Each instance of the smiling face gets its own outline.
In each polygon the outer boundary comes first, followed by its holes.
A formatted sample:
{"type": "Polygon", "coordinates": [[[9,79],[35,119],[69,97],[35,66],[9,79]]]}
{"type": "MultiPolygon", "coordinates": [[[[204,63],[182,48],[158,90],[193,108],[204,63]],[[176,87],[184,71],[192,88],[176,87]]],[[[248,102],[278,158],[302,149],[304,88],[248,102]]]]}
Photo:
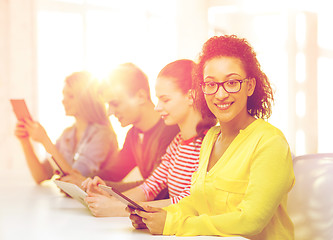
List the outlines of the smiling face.
{"type": "MultiPolygon", "coordinates": [[[[215,94],[209,95],[205,95],[205,99],[210,110],[216,117],[219,120],[220,124],[225,123],[237,121],[243,122],[249,115],[247,111],[247,98],[252,95],[255,87],[255,79],[250,79],[242,83],[240,91],[236,93],[229,93],[224,90],[222,85],[215,94]]],[[[206,62],[204,66],[203,73],[204,82],[215,82],[219,83],[224,82],[230,80],[243,80],[247,78],[247,76],[242,63],[239,59],[231,57],[218,57],[210,60],[206,62]]]]}
{"type": "Polygon", "coordinates": [[[154,109],[159,112],[166,125],[172,125],[177,124],[179,125],[185,122],[188,113],[192,107],[193,101],[191,97],[188,93],[184,94],[176,85],[172,78],[165,77],[161,77],[157,79],[155,89],[156,95],[158,99],[158,103],[154,109]]]}

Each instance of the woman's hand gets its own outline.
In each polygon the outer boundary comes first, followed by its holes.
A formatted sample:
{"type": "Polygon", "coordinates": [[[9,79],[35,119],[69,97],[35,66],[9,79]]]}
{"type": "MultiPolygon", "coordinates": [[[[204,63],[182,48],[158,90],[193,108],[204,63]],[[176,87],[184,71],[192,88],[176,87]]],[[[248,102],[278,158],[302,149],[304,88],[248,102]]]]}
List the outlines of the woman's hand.
{"type": "MultiPolygon", "coordinates": [[[[148,206],[144,207],[147,212],[141,211],[137,209],[135,210],[135,214],[136,214],[140,217],[142,222],[149,230],[152,234],[157,235],[162,235],[163,233],[167,212],[161,208],[156,208],[148,206]]],[[[135,223],[141,224],[140,223],[139,219],[135,219],[135,223]]],[[[141,225],[137,225],[139,226],[143,226],[142,223],[141,225]]],[[[133,220],[132,223],[133,225],[133,220]]]]}
{"type": "Polygon", "coordinates": [[[132,208],[128,206],[126,207],[126,211],[130,213],[130,216],[129,217],[132,223],[132,226],[136,229],[145,229],[147,228],[146,223],[145,225],[142,221],[142,218],[135,213],[135,209],[132,208]]]}
{"type": "Polygon", "coordinates": [[[61,177],[60,180],[63,181],[67,182],[72,183],[82,188],[82,186],[83,182],[87,179],[77,170],[75,169],[72,169],[69,174],[66,175],[61,177]]]}
{"type": "Polygon", "coordinates": [[[25,123],[24,121],[19,120],[16,125],[14,134],[15,134],[16,137],[20,140],[27,139],[29,136],[29,134],[26,128],[25,123]]]}
{"type": "Polygon", "coordinates": [[[86,204],[87,203],[88,207],[93,215],[97,217],[106,217],[119,216],[123,216],[125,212],[124,209],[124,204],[111,197],[110,195],[108,196],[103,195],[94,193],[88,193],[88,195],[85,199],[86,204]]]}
{"type": "Polygon", "coordinates": [[[48,137],[48,136],[45,130],[41,124],[37,122],[35,122],[29,119],[25,119],[25,127],[29,135],[34,141],[39,142],[43,144],[47,141],[48,137]]]}
{"type": "Polygon", "coordinates": [[[101,194],[102,195],[109,196],[109,194],[105,191],[97,186],[100,184],[105,185],[107,184],[102,180],[102,179],[97,176],[95,176],[94,179],[88,178],[82,182],[81,187],[84,190],[88,193],[90,192],[91,193],[101,194]]]}
{"type": "Polygon", "coordinates": [[[81,184],[81,188],[86,191],[88,187],[88,185],[92,180],[93,179],[89,177],[85,179],[81,184]]]}

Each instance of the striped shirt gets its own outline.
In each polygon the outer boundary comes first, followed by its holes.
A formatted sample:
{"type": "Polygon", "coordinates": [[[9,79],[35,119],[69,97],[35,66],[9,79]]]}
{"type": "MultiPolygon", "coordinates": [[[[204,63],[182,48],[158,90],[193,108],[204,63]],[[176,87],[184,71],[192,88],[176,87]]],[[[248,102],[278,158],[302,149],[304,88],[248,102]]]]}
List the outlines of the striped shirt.
{"type": "Polygon", "coordinates": [[[146,179],[144,183],[140,186],[144,191],[147,200],[153,200],[157,196],[159,192],[168,187],[169,194],[172,204],[176,203],[184,197],[190,194],[190,190],[192,174],[197,170],[199,159],[200,150],[202,142],[202,138],[198,138],[194,137],[187,140],[183,140],[179,132],[168,147],[165,154],[161,159],[161,164],[155,169],[150,177],[146,179]]]}

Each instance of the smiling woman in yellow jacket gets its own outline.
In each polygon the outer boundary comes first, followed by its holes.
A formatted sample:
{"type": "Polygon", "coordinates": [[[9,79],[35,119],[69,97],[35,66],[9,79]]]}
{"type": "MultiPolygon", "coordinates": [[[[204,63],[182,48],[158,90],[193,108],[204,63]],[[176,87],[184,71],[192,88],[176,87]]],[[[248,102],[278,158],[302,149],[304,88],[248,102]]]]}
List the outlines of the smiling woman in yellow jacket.
{"type": "Polygon", "coordinates": [[[240,235],[254,239],[293,239],[293,227],[286,211],[287,193],[290,189],[294,180],[290,153],[287,142],[280,131],[262,120],[258,119],[250,124],[247,128],[240,132],[216,164],[207,173],[207,168],[209,164],[209,156],[220,133],[219,127],[215,127],[209,131],[205,138],[200,156],[200,165],[198,170],[192,177],[191,195],[180,202],[167,208],[167,218],[163,234],[168,235],[172,234],[189,236],[194,235],[216,235],[225,236],[240,235]]]}
{"type": "Polygon", "coordinates": [[[255,53],[246,40],[233,35],[214,37],[208,40],[204,45],[199,59],[198,68],[196,72],[197,82],[197,104],[204,115],[213,115],[219,120],[219,125],[209,130],[202,144],[199,167],[192,177],[191,195],[182,199],[178,204],[171,205],[163,209],[146,207],[147,212],[135,211],[141,218],[142,224],[137,221],[133,222],[134,226],[146,227],[154,234],[186,236],[203,235],[234,236],[241,236],[251,239],[269,240],[294,239],[293,225],[286,210],[287,195],[295,182],[291,154],[288,143],[280,130],[263,120],[270,116],[273,96],[271,87],[266,75],[262,72],[255,53]]]}

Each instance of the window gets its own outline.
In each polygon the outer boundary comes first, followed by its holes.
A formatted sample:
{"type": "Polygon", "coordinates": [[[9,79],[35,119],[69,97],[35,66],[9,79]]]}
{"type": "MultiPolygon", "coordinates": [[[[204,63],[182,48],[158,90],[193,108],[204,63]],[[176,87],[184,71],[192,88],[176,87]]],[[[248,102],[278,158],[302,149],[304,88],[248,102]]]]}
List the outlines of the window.
{"type": "Polygon", "coordinates": [[[333,132],[333,112],[330,105],[333,101],[332,88],[333,90],[333,77],[332,73],[333,59],[333,31],[329,28],[328,24],[333,21],[333,15],[329,12],[325,12],[323,8],[318,17],[318,44],[319,48],[318,69],[318,152],[332,152],[332,142],[331,140],[333,132]]]}
{"type": "MultiPolygon", "coordinates": [[[[40,105],[39,110],[39,119],[47,131],[53,141],[58,137],[64,128],[72,123],[72,119],[64,117],[64,111],[61,103],[62,97],[62,90],[65,77],[75,71],[86,70],[101,78],[106,76],[116,65],[126,62],[132,62],[139,66],[149,77],[152,92],[154,87],[153,83],[158,72],[164,65],[177,57],[176,11],[175,7],[176,1],[150,0],[143,1],[129,0],[124,1],[82,0],[64,0],[60,1],[40,0],[39,5],[37,24],[38,50],[38,81],[40,105]]],[[[128,128],[122,129],[115,119],[111,118],[113,126],[118,134],[119,142],[122,143],[128,128]]],[[[156,94],[152,94],[153,100],[156,94]]]]}
{"type": "Polygon", "coordinates": [[[333,32],[328,24],[333,21],[332,14],[327,9],[323,2],[302,4],[296,2],[270,2],[257,0],[250,3],[244,2],[234,2],[212,1],[209,11],[210,34],[233,34],[247,38],[254,48],[264,71],[268,76],[275,89],[275,103],[272,117],[268,120],[284,132],[294,154],[298,155],[321,152],[332,152],[332,147],[329,140],[333,132],[333,113],[327,104],[333,102],[333,97],[330,91],[333,86],[333,77],[330,70],[333,65],[333,32]]]}

